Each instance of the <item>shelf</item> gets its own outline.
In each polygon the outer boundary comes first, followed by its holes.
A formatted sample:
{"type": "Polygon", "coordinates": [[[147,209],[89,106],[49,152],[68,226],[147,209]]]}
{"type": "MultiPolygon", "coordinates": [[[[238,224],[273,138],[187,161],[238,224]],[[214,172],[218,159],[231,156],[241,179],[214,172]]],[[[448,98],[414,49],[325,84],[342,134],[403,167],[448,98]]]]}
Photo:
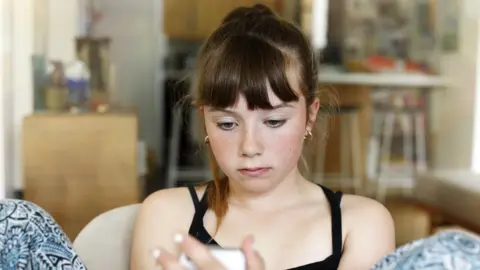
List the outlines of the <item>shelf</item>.
{"type": "Polygon", "coordinates": [[[318,76],[320,83],[351,85],[361,85],[383,87],[405,87],[428,88],[442,88],[448,86],[448,82],[443,77],[430,75],[418,74],[405,74],[383,73],[348,73],[325,71],[327,72],[320,72],[318,76]]]}
{"type": "MultiPolygon", "coordinates": [[[[351,73],[328,71],[320,71],[318,77],[319,82],[323,84],[352,85],[360,85],[376,87],[404,87],[427,88],[444,88],[448,86],[448,81],[444,78],[440,76],[417,74],[405,74],[383,73],[351,73]]],[[[170,78],[184,79],[194,71],[191,70],[183,70],[179,71],[171,70],[167,70],[165,76],[165,77],[170,78]]]]}

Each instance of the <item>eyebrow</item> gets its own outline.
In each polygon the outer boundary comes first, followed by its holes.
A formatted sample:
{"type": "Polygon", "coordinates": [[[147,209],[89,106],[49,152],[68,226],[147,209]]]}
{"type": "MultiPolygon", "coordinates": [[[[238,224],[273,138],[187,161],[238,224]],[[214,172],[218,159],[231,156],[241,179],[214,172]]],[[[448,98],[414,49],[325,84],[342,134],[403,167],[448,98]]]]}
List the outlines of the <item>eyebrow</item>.
{"type": "MultiPolygon", "coordinates": [[[[236,114],[234,111],[222,108],[214,107],[213,107],[208,110],[211,112],[223,112],[232,114],[236,114]]],[[[270,110],[274,110],[282,108],[292,108],[294,107],[290,104],[286,103],[281,103],[279,104],[274,106],[273,105],[271,109],[267,109],[270,110]]]]}

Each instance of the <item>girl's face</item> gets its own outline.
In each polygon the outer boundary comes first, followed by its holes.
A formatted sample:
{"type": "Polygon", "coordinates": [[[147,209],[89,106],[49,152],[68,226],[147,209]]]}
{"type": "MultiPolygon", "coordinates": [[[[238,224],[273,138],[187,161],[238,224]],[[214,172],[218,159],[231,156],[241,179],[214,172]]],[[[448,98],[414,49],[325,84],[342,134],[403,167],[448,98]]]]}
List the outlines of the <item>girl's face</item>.
{"type": "Polygon", "coordinates": [[[205,106],[203,111],[205,120],[206,131],[209,137],[211,150],[220,168],[230,180],[252,192],[259,192],[266,191],[288,177],[295,177],[298,173],[297,165],[302,152],[304,137],[312,128],[320,104],[316,99],[309,109],[308,115],[303,95],[297,102],[283,103],[269,88],[269,98],[274,110],[249,110],[245,98],[240,97],[236,105],[225,109],[216,108],[205,106]]]}

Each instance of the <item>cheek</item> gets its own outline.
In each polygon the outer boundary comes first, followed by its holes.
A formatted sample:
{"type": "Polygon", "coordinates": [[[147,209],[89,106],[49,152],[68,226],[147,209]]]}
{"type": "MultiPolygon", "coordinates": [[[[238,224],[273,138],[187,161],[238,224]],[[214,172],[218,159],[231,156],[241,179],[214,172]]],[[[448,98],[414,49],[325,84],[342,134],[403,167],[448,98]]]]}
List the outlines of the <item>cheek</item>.
{"type": "Polygon", "coordinates": [[[305,124],[300,121],[295,121],[295,122],[275,132],[275,134],[266,134],[267,152],[268,156],[274,159],[288,167],[294,166],[297,164],[301,154],[302,153],[305,124]]]}
{"type": "Polygon", "coordinates": [[[234,149],[235,145],[233,142],[233,136],[226,136],[225,131],[220,130],[215,123],[207,122],[205,124],[206,131],[209,137],[209,146],[219,166],[223,167],[222,165],[230,160],[234,154],[234,149]]]}
{"type": "Polygon", "coordinates": [[[281,158],[283,157],[287,159],[293,158],[297,158],[301,153],[302,149],[302,145],[304,134],[299,132],[296,130],[293,132],[283,132],[274,136],[269,136],[268,142],[268,148],[270,153],[277,156],[281,158]]]}

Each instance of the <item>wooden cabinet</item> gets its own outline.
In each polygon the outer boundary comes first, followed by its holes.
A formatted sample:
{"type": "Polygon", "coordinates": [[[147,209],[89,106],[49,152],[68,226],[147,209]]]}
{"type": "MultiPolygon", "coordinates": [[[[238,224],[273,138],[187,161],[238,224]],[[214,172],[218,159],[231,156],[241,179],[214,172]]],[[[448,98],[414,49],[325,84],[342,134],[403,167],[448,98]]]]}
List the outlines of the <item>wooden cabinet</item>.
{"type": "Polygon", "coordinates": [[[69,238],[73,240],[83,227],[95,217],[104,212],[117,207],[140,202],[142,197],[141,187],[137,167],[137,117],[131,113],[83,114],[77,115],[67,113],[63,114],[35,114],[24,119],[22,139],[24,186],[24,196],[26,200],[34,202],[51,214],[64,230],[69,238]]]}
{"type": "Polygon", "coordinates": [[[233,9],[240,6],[251,6],[257,3],[265,4],[277,12],[281,9],[281,1],[277,0],[164,0],[164,33],[170,38],[184,40],[201,40],[206,38],[219,26],[222,19],[233,9]]]}
{"type": "Polygon", "coordinates": [[[200,1],[196,0],[164,0],[164,10],[163,14],[164,22],[164,31],[166,35],[170,38],[177,39],[195,39],[197,28],[197,6],[200,1]]]}
{"type": "Polygon", "coordinates": [[[205,38],[215,31],[215,30],[220,24],[222,20],[235,6],[234,1],[230,0],[218,1],[220,0],[201,0],[202,4],[197,7],[197,22],[198,26],[197,31],[199,38],[205,38]]]}

